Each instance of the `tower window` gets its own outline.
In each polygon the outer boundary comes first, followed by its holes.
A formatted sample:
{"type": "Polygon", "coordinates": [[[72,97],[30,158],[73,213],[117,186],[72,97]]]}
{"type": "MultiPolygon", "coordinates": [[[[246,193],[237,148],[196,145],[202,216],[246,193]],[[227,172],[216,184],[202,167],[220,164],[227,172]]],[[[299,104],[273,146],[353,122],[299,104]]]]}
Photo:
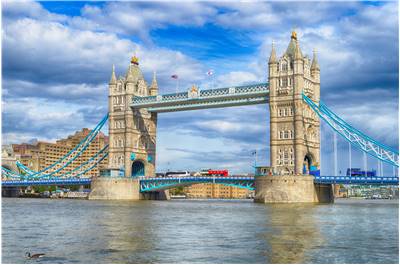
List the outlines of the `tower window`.
{"type": "Polygon", "coordinates": [[[283,78],[282,81],[282,87],[287,87],[288,86],[288,82],[287,78],[283,78]]]}

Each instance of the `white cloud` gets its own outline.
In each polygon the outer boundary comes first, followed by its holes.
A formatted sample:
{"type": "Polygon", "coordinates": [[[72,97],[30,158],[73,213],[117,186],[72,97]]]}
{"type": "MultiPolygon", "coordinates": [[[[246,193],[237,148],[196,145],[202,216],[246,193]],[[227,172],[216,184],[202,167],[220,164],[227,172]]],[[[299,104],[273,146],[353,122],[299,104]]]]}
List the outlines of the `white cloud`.
{"type": "MultiPolygon", "coordinates": [[[[399,80],[396,69],[398,62],[398,3],[385,3],[380,6],[371,6],[360,3],[298,3],[234,2],[224,3],[198,2],[176,3],[172,2],[154,3],[137,2],[133,3],[110,2],[100,7],[90,3],[83,8],[80,16],[70,17],[49,12],[36,2],[15,3],[7,1],[3,5],[3,69],[4,131],[3,138],[10,142],[34,138],[53,139],[61,137],[85,126],[90,127],[86,116],[93,116],[90,120],[95,119],[98,105],[106,105],[106,92],[112,64],[116,64],[117,73],[124,76],[131,56],[135,50],[140,59],[140,65],[148,82],[154,69],[158,74],[160,90],[163,93],[175,91],[175,84],[170,75],[179,74],[181,91],[193,83],[208,86],[205,73],[207,61],[198,61],[181,51],[155,46],[152,42],[151,34],[154,29],[167,29],[170,25],[198,29],[207,23],[227,29],[226,34],[232,31],[243,33],[241,40],[243,46],[249,45],[246,38],[259,45],[257,53],[221,60],[215,86],[228,86],[256,82],[265,82],[271,42],[274,38],[280,55],[287,48],[291,27],[297,25],[303,54],[311,54],[312,48],[317,48],[321,67],[322,94],[329,102],[329,106],[356,127],[388,144],[398,144],[397,125],[398,93],[384,93],[396,90],[391,80],[399,80]],[[382,93],[370,94],[371,89],[378,88],[382,93]],[[12,101],[25,105],[24,110],[12,101]],[[230,66],[229,72],[224,71],[225,66],[230,66]],[[33,110],[30,114],[25,114],[26,109],[33,110]],[[57,122],[51,126],[53,120],[57,122]]],[[[172,160],[178,165],[181,161],[194,166],[204,153],[193,159],[193,153],[206,145],[214,153],[223,152],[209,158],[215,159],[213,166],[223,165],[237,170],[245,168],[251,158],[237,164],[235,155],[245,148],[264,146],[268,131],[265,111],[260,107],[246,107],[203,111],[196,116],[176,114],[160,131],[159,137],[166,140],[159,145],[162,156],[159,160],[164,165],[172,160]],[[189,152],[167,149],[180,144],[185,147],[191,144],[189,152]],[[179,136],[175,133],[163,138],[165,128],[179,129],[179,136]],[[190,121],[186,127],[178,122],[176,117],[184,117],[184,122],[190,121]]],[[[230,52],[227,47],[221,53],[230,52]]],[[[208,161],[201,164],[207,166],[208,161]]]]}
{"type": "Polygon", "coordinates": [[[217,83],[221,86],[225,87],[230,86],[235,86],[244,84],[249,83],[259,82],[263,81],[253,73],[249,72],[239,71],[233,71],[226,74],[218,76],[217,81],[217,83]]]}

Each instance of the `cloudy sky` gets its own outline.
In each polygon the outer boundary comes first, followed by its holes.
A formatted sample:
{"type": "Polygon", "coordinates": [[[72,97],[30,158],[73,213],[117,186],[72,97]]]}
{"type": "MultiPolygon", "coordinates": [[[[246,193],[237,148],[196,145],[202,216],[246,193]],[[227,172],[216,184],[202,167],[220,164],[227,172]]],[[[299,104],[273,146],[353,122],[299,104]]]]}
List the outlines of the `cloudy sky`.
{"type": "MultiPolygon", "coordinates": [[[[180,90],[185,90],[193,83],[205,88],[246,84],[267,81],[267,63],[273,39],[276,44],[278,55],[282,55],[289,43],[291,30],[296,27],[303,53],[311,55],[313,47],[317,49],[321,68],[321,98],[330,108],[355,127],[385,144],[398,148],[398,58],[398,1],[380,2],[207,2],[48,2],[2,1],[2,143],[21,143],[35,139],[52,141],[67,136],[84,127],[93,127],[107,111],[107,86],[114,63],[118,75],[124,75],[133,52],[138,56],[145,77],[150,84],[153,70],[157,72],[160,93],[172,92],[176,89],[172,74],[178,74],[180,78],[180,90]],[[210,69],[214,70],[213,81],[205,73],[210,69]]],[[[251,172],[254,158],[250,153],[257,148],[259,164],[269,164],[269,113],[267,105],[159,114],[157,152],[157,170],[176,169],[227,168],[234,172],[251,172]]],[[[326,125],[322,125],[322,174],[333,173],[333,133],[326,125]]],[[[340,171],[348,167],[348,144],[343,140],[339,140],[340,171]]],[[[353,166],[362,166],[362,154],[353,148],[353,166]]],[[[377,168],[377,160],[370,158],[367,167],[377,168]]],[[[385,166],[385,172],[392,172],[392,166],[385,166]]]]}

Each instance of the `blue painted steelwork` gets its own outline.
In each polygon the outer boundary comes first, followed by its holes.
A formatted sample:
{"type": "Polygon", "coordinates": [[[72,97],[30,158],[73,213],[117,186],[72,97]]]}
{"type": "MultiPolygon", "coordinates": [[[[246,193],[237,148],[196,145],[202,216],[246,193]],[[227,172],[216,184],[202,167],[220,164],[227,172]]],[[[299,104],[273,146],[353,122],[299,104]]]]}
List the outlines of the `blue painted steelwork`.
{"type": "Polygon", "coordinates": [[[31,170],[18,161],[17,160],[17,165],[21,169],[27,173],[27,178],[32,178],[37,176],[44,177],[52,176],[60,171],[71,163],[85,151],[90,144],[94,139],[108,119],[108,113],[93,130],[76,146],[64,156],[58,160],[58,161],[42,170],[37,172],[31,170]],[[57,169],[49,173],[43,173],[46,171],[56,167],[57,169]]]}
{"type": "Polygon", "coordinates": [[[161,190],[168,189],[178,186],[186,186],[198,183],[212,183],[238,187],[253,190],[255,189],[254,184],[254,177],[242,176],[219,177],[205,176],[191,176],[189,177],[165,177],[161,178],[145,177],[140,178],[140,188],[141,192],[161,190]]]}
{"type": "MultiPolygon", "coordinates": [[[[240,176],[218,177],[194,177],[184,177],[180,178],[176,177],[166,177],[162,178],[144,177],[140,178],[140,188],[141,192],[162,190],[180,186],[186,186],[198,183],[214,183],[243,188],[251,190],[255,190],[254,181],[254,177],[245,176],[245,177],[240,176]]],[[[359,177],[337,176],[336,177],[330,176],[314,176],[314,182],[322,184],[347,184],[370,185],[398,185],[399,181],[398,177],[359,177]]]]}
{"type": "Polygon", "coordinates": [[[2,180],[1,184],[5,187],[29,186],[41,186],[46,185],[44,186],[60,185],[58,186],[65,185],[87,185],[91,184],[91,179],[89,178],[76,178],[66,179],[54,178],[56,179],[38,180],[2,180]]]}
{"type": "Polygon", "coordinates": [[[34,178],[28,178],[24,175],[21,175],[11,171],[3,167],[2,168],[2,179],[4,175],[7,179],[16,179],[22,181],[24,181],[28,179],[34,180],[43,179],[72,179],[80,176],[83,175],[92,169],[100,163],[108,156],[108,152],[105,152],[106,148],[101,149],[96,155],[80,166],[68,172],[67,173],[57,177],[42,177],[38,176],[34,178]],[[73,175],[69,173],[75,172],[89,164],[89,162],[91,163],[94,161],[96,162],[81,172],[77,172],[77,173],[73,175]],[[98,160],[93,160],[98,156],[100,157],[98,160]]]}
{"type": "Polygon", "coordinates": [[[377,158],[382,161],[395,166],[399,168],[399,154],[398,150],[396,150],[381,143],[371,138],[353,127],[347,123],[327,108],[327,106],[320,101],[319,105],[303,94],[303,99],[311,108],[313,110],[338,133],[354,146],[366,153],[377,158]]]}
{"type": "Polygon", "coordinates": [[[145,108],[151,112],[168,112],[188,110],[225,107],[267,103],[269,100],[269,88],[268,83],[263,83],[252,85],[213,89],[207,90],[182,92],[173,94],[143,97],[134,97],[130,106],[133,108],[145,108]]]}
{"type": "Polygon", "coordinates": [[[367,185],[398,185],[399,183],[399,178],[397,177],[371,177],[351,176],[314,176],[314,183],[329,184],[358,184],[358,185],[362,184],[367,185]]]}
{"type": "MultiPolygon", "coordinates": [[[[175,187],[182,186],[186,186],[198,183],[214,183],[254,190],[254,177],[228,176],[230,177],[184,177],[180,178],[172,177],[159,178],[155,177],[139,177],[140,185],[140,191],[143,192],[153,191],[169,189],[175,187]]],[[[399,177],[361,177],[339,176],[314,176],[314,183],[323,184],[346,184],[369,185],[399,185],[399,177]]],[[[42,185],[87,185],[91,183],[91,178],[72,178],[68,179],[56,178],[51,179],[26,180],[2,180],[2,186],[19,186],[42,185]]]]}

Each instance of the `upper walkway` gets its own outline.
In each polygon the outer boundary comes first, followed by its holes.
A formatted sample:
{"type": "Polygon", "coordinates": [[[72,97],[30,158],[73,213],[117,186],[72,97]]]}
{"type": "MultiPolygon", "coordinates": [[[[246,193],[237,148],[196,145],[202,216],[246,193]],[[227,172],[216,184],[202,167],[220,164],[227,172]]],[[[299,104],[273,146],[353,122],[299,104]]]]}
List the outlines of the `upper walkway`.
{"type": "Polygon", "coordinates": [[[268,83],[257,84],[244,86],[237,86],[205,90],[200,90],[194,86],[189,91],[155,96],[139,97],[134,97],[130,105],[133,108],[147,108],[148,111],[153,112],[169,112],[189,110],[226,107],[233,106],[237,106],[268,103],[269,99],[269,88],[268,83]]]}

